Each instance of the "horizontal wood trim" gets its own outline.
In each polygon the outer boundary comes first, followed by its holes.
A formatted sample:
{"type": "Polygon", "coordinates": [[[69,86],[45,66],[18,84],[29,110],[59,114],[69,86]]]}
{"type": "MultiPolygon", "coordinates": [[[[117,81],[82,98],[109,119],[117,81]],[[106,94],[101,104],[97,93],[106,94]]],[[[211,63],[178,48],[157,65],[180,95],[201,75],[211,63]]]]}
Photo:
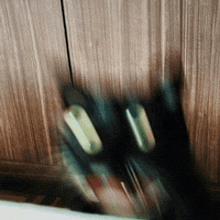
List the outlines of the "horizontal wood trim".
{"type": "Polygon", "coordinates": [[[39,165],[27,163],[12,162],[4,161],[0,161],[0,177],[7,176],[11,176],[21,178],[47,180],[61,181],[63,177],[66,170],[64,166],[55,166],[43,165],[39,165]]]}

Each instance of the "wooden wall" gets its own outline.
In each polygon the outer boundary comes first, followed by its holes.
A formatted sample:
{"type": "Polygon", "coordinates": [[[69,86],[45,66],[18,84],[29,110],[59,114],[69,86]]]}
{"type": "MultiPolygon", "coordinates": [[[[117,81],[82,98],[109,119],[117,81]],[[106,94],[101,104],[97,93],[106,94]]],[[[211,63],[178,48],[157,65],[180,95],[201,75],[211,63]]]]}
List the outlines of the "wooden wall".
{"type": "Polygon", "coordinates": [[[0,5],[0,65],[0,103],[0,160],[8,162],[17,162],[42,166],[54,166],[59,164],[55,159],[58,150],[56,144],[53,140],[56,135],[55,122],[60,120],[60,102],[57,79],[69,80],[73,76],[73,81],[85,89],[92,88],[121,98],[128,89],[141,96],[150,96],[158,85],[167,77],[177,77],[181,72],[184,80],[183,95],[182,101],[192,148],[199,166],[211,182],[219,182],[219,135],[220,131],[219,118],[220,113],[219,84],[220,76],[218,72],[219,67],[220,35],[220,1],[216,0],[96,0],[38,0],[3,0],[0,5]]]}
{"type": "Polygon", "coordinates": [[[185,77],[184,100],[185,113],[192,143],[193,148],[198,163],[205,175],[213,182],[219,182],[219,169],[220,165],[219,160],[219,149],[220,141],[219,137],[220,131],[220,100],[219,96],[220,90],[219,84],[220,76],[219,72],[220,62],[220,58],[219,54],[220,50],[220,16],[220,1],[211,1],[205,0],[201,1],[183,1],[182,10],[182,54],[183,72],[185,77]]]}
{"type": "Polygon", "coordinates": [[[0,4],[0,87],[0,155],[0,173],[8,173],[12,172],[16,174],[27,175],[44,175],[46,169],[50,170],[47,165],[56,165],[55,155],[57,155],[58,147],[54,141],[56,134],[55,123],[59,120],[60,114],[60,102],[59,102],[57,77],[60,73],[64,77],[69,76],[68,63],[61,5],[59,0],[51,0],[47,1],[41,0],[37,1],[33,0],[29,1],[25,0],[3,0],[0,4]]]}

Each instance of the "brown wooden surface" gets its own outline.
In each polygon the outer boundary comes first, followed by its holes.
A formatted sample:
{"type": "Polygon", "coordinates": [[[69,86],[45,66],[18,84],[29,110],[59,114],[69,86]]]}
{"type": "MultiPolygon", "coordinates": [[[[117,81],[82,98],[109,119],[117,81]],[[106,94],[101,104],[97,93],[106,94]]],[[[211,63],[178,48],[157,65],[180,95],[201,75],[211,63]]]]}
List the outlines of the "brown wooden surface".
{"type": "Polygon", "coordinates": [[[181,38],[181,6],[180,1],[127,1],[117,0],[109,1],[95,0],[97,1],[64,0],[65,14],[70,51],[71,60],[73,71],[73,78],[77,83],[85,88],[97,88],[101,87],[103,91],[118,96],[123,95],[128,89],[140,95],[150,95],[158,79],[166,77],[166,72],[173,74],[180,72],[181,38]]]}
{"type": "Polygon", "coordinates": [[[0,6],[0,75],[0,103],[0,160],[32,165],[36,164],[49,165],[56,164],[57,147],[54,140],[57,134],[54,128],[55,124],[59,120],[60,104],[56,77],[69,80],[69,73],[61,3],[63,2],[73,79],[79,85],[87,89],[96,88],[115,96],[121,97],[129,90],[136,94],[143,96],[152,94],[157,85],[170,75],[174,76],[181,72],[184,80],[183,95],[183,105],[192,148],[199,166],[211,182],[219,182],[219,134],[220,128],[219,124],[220,106],[219,89],[220,78],[219,74],[220,28],[220,1],[214,0],[157,0],[153,1],[137,0],[110,0],[62,0],[35,1],[31,0],[2,0],[0,6]]]}
{"type": "Polygon", "coordinates": [[[220,20],[219,1],[200,0],[194,1],[190,0],[176,1],[150,1],[96,0],[87,0],[83,1],[77,0],[64,0],[65,15],[72,68],[74,81],[85,88],[99,88],[112,94],[119,96],[130,90],[139,95],[151,95],[157,82],[161,82],[165,78],[177,74],[182,72],[184,81],[183,96],[183,105],[191,142],[192,148],[199,166],[208,179],[214,182],[218,182],[219,156],[219,116],[220,112],[219,103],[219,54],[220,44],[219,39],[220,29],[219,24],[220,20]]]}
{"type": "Polygon", "coordinates": [[[98,0],[94,1],[66,0],[64,2],[71,61],[73,70],[73,77],[76,82],[86,88],[102,87],[103,91],[108,92],[117,96],[123,94],[128,90],[132,90],[136,93],[141,94],[150,94],[154,85],[154,75],[165,76],[164,72],[169,69],[171,73],[180,71],[180,57],[181,49],[180,36],[181,30],[180,21],[180,1],[124,1],[120,0],[106,1],[98,0]],[[170,65],[170,60],[175,61],[173,66],[170,65]],[[166,30],[164,21],[170,28],[166,30]],[[172,13],[167,14],[169,8],[172,13]],[[165,57],[169,62],[165,64],[165,57]]]}
{"type": "Polygon", "coordinates": [[[2,0],[0,6],[0,21],[1,25],[0,32],[0,67],[1,71],[0,86],[0,150],[0,160],[32,163],[35,164],[55,164],[54,156],[57,152],[57,147],[51,135],[51,130],[56,134],[55,123],[59,120],[60,107],[56,77],[59,75],[64,77],[69,76],[66,47],[63,22],[60,0],[50,0],[46,1],[42,0],[37,1],[31,0],[2,0]]]}
{"type": "Polygon", "coordinates": [[[197,161],[203,172],[212,182],[219,182],[219,169],[220,165],[219,160],[219,141],[220,129],[219,120],[220,116],[219,95],[220,89],[219,85],[220,79],[219,70],[220,64],[219,59],[220,43],[219,39],[220,31],[220,18],[219,1],[210,1],[206,0],[200,1],[188,1],[183,1],[182,12],[182,33],[183,37],[182,44],[182,58],[184,73],[185,88],[184,99],[185,113],[193,147],[197,161]]]}

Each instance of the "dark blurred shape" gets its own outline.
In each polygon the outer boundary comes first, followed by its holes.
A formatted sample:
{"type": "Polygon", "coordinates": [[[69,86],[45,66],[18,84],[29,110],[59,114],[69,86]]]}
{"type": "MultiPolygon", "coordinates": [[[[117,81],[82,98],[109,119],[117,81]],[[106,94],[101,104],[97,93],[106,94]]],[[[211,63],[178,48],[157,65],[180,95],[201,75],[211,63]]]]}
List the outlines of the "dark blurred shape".
{"type": "MultiPolygon", "coordinates": [[[[124,201],[125,207],[121,207],[124,213],[127,207],[133,210],[129,215],[133,213],[137,217],[156,219],[216,219],[212,210],[209,195],[201,179],[194,170],[194,162],[191,155],[188,135],[183,114],[180,98],[181,80],[174,81],[166,81],[150,100],[127,97],[127,101],[117,102],[115,100],[96,96],[76,90],[70,85],[64,88],[64,100],[66,111],[71,111],[71,106],[81,106],[86,112],[98,134],[103,146],[102,150],[97,153],[92,155],[87,153],[80,144],[79,138],[70,125],[65,126],[65,137],[62,143],[63,150],[66,154],[67,165],[72,168],[76,166],[75,172],[87,179],[88,186],[96,195],[104,212],[111,214],[121,215],[117,210],[120,205],[119,201],[124,201]],[[140,110],[142,107],[145,114],[146,121],[140,118],[140,110]],[[110,185],[112,179],[116,180],[117,184],[110,185]],[[154,144],[150,147],[152,136],[154,139],[154,144]],[[149,121],[149,126],[143,126],[149,121]],[[146,148],[139,147],[144,144],[146,148]],[[113,209],[108,207],[115,207],[115,213],[113,209]],[[142,132],[144,128],[146,132],[142,132]]],[[[85,137],[87,132],[85,127],[81,127],[85,135],[85,137]]]]}

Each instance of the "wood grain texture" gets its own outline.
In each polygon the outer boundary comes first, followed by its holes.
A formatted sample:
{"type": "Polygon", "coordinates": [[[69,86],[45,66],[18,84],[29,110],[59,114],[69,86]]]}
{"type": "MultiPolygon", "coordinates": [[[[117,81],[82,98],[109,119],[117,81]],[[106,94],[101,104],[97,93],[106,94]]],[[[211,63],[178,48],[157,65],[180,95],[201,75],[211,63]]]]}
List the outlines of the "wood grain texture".
{"type": "Polygon", "coordinates": [[[69,76],[66,47],[61,7],[59,0],[51,0],[47,1],[41,0],[37,1],[31,0],[11,0],[13,1],[2,0],[0,6],[0,20],[1,24],[0,35],[0,67],[1,71],[0,82],[1,93],[0,94],[0,160],[34,163],[35,164],[54,164],[53,158],[57,150],[51,134],[51,129],[56,133],[54,129],[55,124],[59,120],[60,104],[58,89],[56,79],[57,75],[65,77],[69,76]]]}
{"type": "Polygon", "coordinates": [[[88,0],[84,1],[76,0],[64,0],[65,14],[70,50],[71,63],[73,68],[73,77],[76,83],[84,88],[101,89],[103,93],[108,93],[117,96],[123,96],[127,91],[131,91],[136,94],[141,95],[149,95],[153,90],[156,81],[164,77],[166,70],[173,73],[179,72],[180,68],[180,61],[181,45],[180,38],[181,31],[180,1],[131,1],[115,0],[111,1],[105,0],[98,0],[94,1],[88,0]],[[165,59],[170,62],[165,63],[165,59]]]}
{"type": "Polygon", "coordinates": [[[64,5],[71,62],[74,81],[85,89],[97,88],[112,95],[121,97],[129,90],[140,96],[151,95],[159,83],[169,76],[175,77],[182,72],[184,81],[183,94],[183,105],[193,153],[194,153],[198,166],[210,181],[219,182],[219,112],[219,45],[219,1],[200,0],[166,1],[148,1],[98,0],[94,1],[90,0],[81,1],[77,0],[64,0],[64,5]]]}
{"type": "Polygon", "coordinates": [[[196,160],[206,177],[213,182],[219,182],[219,169],[220,165],[219,160],[219,118],[220,114],[219,101],[220,101],[219,96],[220,89],[219,84],[219,52],[220,46],[219,37],[220,33],[219,12],[219,1],[209,1],[205,0],[201,1],[193,1],[183,1],[183,10],[182,19],[183,23],[182,28],[183,37],[182,46],[182,55],[185,83],[185,100],[184,105],[186,109],[185,113],[191,139],[192,146],[195,153],[196,160]]]}
{"type": "MultiPolygon", "coordinates": [[[[182,72],[184,81],[183,94],[183,105],[192,148],[199,166],[207,178],[213,182],[220,182],[219,170],[220,164],[219,160],[220,102],[219,93],[220,76],[218,72],[219,68],[220,34],[220,2],[216,0],[157,0],[153,1],[139,0],[63,0],[71,63],[74,82],[84,89],[92,89],[118,97],[122,97],[129,91],[140,96],[150,96],[161,81],[170,76],[174,77],[182,72]]],[[[1,90],[0,97],[0,160],[5,160],[38,164],[55,164],[54,157],[57,152],[50,130],[59,119],[60,103],[55,75],[69,80],[69,74],[63,22],[60,1],[56,0],[43,1],[25,0],[14,0],[10,1],[2,0],[0,7],[0,62],[1,70],[0,86],[1,90]]],[[[54,136],[58,135],[55,131],[54,136]]]]}

